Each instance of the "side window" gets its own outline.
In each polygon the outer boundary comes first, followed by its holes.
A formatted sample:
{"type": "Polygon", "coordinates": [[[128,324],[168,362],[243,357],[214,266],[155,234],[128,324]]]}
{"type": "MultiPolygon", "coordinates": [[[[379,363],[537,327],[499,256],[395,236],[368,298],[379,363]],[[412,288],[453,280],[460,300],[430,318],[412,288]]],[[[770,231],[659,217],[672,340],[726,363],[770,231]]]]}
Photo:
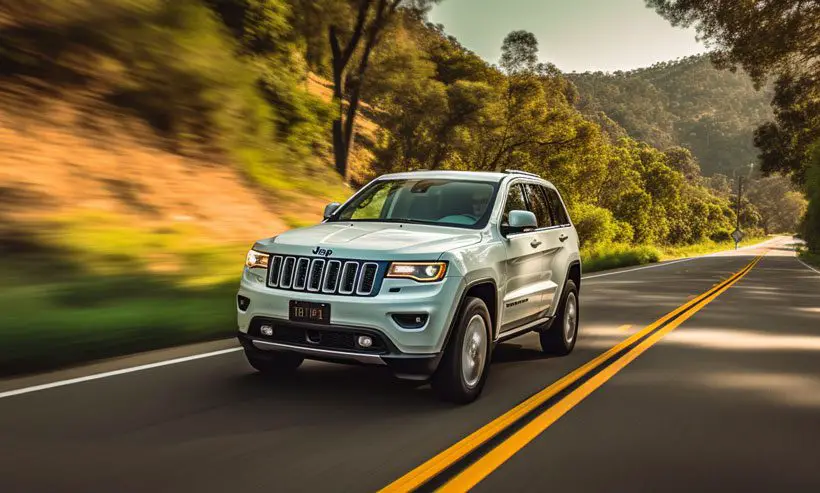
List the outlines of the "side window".
{"type": "Polygon", "coordinates": [[[558,194],[555,190],[548,187],[543,187],[548,199],[550,208],[552,212],[552,215],[555,220],[556,225],[569,225],[570,223],[567,213],[562,203],[558,194]]]}
{"type": "Polygon", "coordinates": [[[507,224],[508,222],[509,213],[514,210],[527,210],[526,204],[522,188],[520,184],[513,184],[510,188],[508,193],[502,218],[502,224],[507,224]]]}
{"type": "Polygon", "coordinates": [[[526,184],[527,196],[529,204],[529,210],[535,214],[539,228],[552,227],[553,223],[550,213],[549,206],[543,193],[541,186],[533,184],[526,184]]]}

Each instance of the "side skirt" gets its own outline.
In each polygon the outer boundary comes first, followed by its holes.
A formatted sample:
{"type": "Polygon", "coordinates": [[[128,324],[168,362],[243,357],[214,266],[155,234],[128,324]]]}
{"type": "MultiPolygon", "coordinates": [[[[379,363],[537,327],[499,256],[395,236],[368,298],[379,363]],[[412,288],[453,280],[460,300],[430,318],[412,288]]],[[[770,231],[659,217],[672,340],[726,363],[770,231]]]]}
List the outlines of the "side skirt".
{"type": "Polygon", "coordinates": [[[498,343],[503,342],[533,330],[537,330],[542,325],[546,325],[551,321],[551,317],[542,317],[515,328],[506,331],[499,335],[495,342],[498,343]]]}

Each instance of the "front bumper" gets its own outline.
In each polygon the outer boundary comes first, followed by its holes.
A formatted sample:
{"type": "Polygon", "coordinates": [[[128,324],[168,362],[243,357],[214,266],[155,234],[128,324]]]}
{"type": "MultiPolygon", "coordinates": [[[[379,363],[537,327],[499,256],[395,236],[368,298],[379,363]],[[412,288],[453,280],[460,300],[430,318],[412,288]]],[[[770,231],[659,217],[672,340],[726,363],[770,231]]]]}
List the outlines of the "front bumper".
{"type": "MultiPolygon", "coordinates": [[[[239,332],[238,338],[245,351],[258,354],[272,351],[298,353],[309,359],[338,363],[386,366],[399,378],[409,380],[427,380],[435,371],[443,353],[424,355],[410,355],[399,353],[393,348],[385,348],[376,352],[371,352],[353,349],[347,350],[343,349],[313,346],[308,343],[282,342],[273,338],[239,332]]],[[[318,330],[338,331],[339,327],[325,328],[318,330]]],[[[345,328],[354,331],[361,332],[354,328],[345,328]]]]}
{"type": "Polygon", "coordinates": [[[294,300],[330,304],[330,325],[325,327],[353,328],[370,331],[383,337],[393,356],[385,354],[384,358],[396,357],[403,358],[413,356],[428,358],[442,352],[459,300],[464,288],[464,279],[460,277],[447,277],[440,282],[427,284],[405,279],[383,279],[378,295],[366,297],[335,295],[270,288],[264,283],[264,274],[245,268],[238,294],[248,299],[250,303],[245,310],[237,309],[238,328],[241,333],[248,334],[253,320],[260,317],[289,325],[289,301],[294,300]],[[424,314],[428,316],[426,324],[419,328],[403,328],[393,318],[393,314],[424,314]]]}

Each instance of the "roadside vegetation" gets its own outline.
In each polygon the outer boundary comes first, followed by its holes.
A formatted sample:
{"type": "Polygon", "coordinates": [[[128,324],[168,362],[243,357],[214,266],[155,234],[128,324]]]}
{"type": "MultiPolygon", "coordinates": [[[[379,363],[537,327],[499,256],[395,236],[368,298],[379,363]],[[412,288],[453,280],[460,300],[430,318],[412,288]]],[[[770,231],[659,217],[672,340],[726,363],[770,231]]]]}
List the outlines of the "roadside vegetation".
{"type": "MultiPolygon", "coordinates": [[[[0,374],[233,334],[233,293],[244,253],[255,238],[318,222],[323,202],[340,201],[375,176],[387,172],[421,169],[488,170],[518,169],[543,175],[561,190],[580,233],[586,271],[635,265],[732,246],[729,236],[739,219],[749,238],[796,229],[807,204],[799,192],[817,181],[810,172],[793,184],[789,172],[762,180],[744,168],[742,176],[752,179],[737,211],[734,184],[723,156],[748,155],[753,127],[766,113],[758,100],[738,112],[730,129],[723,124],[702,143],[712,124],[697,108],[707,105],[686,87],[690,79],[709,74],[712,99],[733,95],[723,112],[750,92],[741,75],[715,77],[703,60],[659,66],[627,76],[702,105],[688,109],[658,102],[654,88],[641,92],[641,104],[590,97],[587,79],[614,84],[607,75],[569,77],[541,58],[534,35],[516,30],[500,41],[503,55],[498,67],[485,62],[438,26],[426,22],[425,12],[436,2],[423,0],[29,0],[0,0],[0,97],[0,112],[15,116],[3,131],[11,145],[0,153],[0,254],[0,345],[0,374]],[[82,133],[109,168],[77,162],[72,132],[82,133]],[[113,123],[149,130],[134,138],[134,159],[121,145],[121,134],[107,133],[113,123]],[[50,139],[64,143],[47,169],[43,148],[50,139]],[[68,122],[50,108],[57,100],[79,115],[68,122]],[[697,137],[692,143],[670,128],[685,120],[697,137]],[[48,119],[67,132],[56,137],[52,127],[34,133],[32,124],[48,119]]],[[[810,219],[802,226],[811,241],[810,219]]]]}
{"type": "Polygon", "coordinates": [[[177,227],[155,231],[123,225],[118,217],[97,213],[57,217],[38,224],[37,233],[30,236],[17,235],[13,252],[8,241],[0,263],[0,336],[0,375],[47,368],[170,345],[233,336],[235,288],[248,245],[208,242],[193,228],[177,227]]]}
{"type": "Polygon", "coordinates": [[[820,254],[814,254],[808,251],[802,251],[799,256],[803,261],[812,266],[816,268],[820,269],[820,254]]]}

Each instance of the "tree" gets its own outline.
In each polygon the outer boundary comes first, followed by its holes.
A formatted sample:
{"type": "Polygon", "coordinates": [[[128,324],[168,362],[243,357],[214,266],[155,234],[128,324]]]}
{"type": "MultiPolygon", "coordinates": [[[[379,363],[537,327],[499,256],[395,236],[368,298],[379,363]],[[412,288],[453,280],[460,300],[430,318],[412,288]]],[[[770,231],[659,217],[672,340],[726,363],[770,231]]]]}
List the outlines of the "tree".
{"type": "Polygon", "coordinates": [[[720,66],[731,67],[742,66],[755,82],[762,83],[770,74],[781,74],[796,71],[820,75],[820,59],[816,56],[820,48],[820,32],[817,28],[820,23],[820,6],[816,1],[796,0],[756,0],[752,2],[745,0],[646,0],[647,4],[676,26],[695,26],[701,38],[714,48],[714,59],[720,66]]]}
{"type": "Polygon", "coordinates": [[[700,178],[700,167],[697,161],[689,150],[682,147],[677,146],[666,150],[665,155],[667,165],[683,174],[688,181],[692,182],[700,178]]]}
{"type": "Polygon", "coordinates": [[[808,245],[809,250],[813,253],[820,254],[820,143],[816,143],[812,148],[810,165],[807,174],[807,186],[809,197],[809,205],[801,228],[801,232],[808,245]]]}
{"type": "Polygon", "coordinates": [[[534,72],[538,61],[538,43],[537,39],[533,33],[526,31],[520,30],[509,33],[505,38],[502,45],[502,53],[500,61],[500,66],[509,75],[534,72]]]}
{"type": "Polygon", "coordinates": [[[758,211],[761,218],[761,224],[766,234],[796,232],[801,219],[806,211],[806,201],[800,192],[796,190],[788,178],[782,175],[773,175],[751,182],[748,188],[748,198],[758,211]]]}
{"type": "Polygon", "coordinates": [[[332,125],[334,157],[336,170],[343,178],[346,174],[348,159],[353,138],[355,120],[359,108],[363,82],[372,52],[379,42],[382,33],[387,25],[395,16],[399,8],[403,7],[419,12],[423,12],[439,0],[359,0],[354,24],[344,44],[341,40],[343,30],[335,24],[329,26],[329,38],[332,58],[333,90],[334,98],[339,106],[339,112],[332,125]],[[349,64],[361,46],[362,50],[358,58],[358,67],[353,75],[347,74],[349,64]],[[349,94],[347,108],[342,104],[346,93],[349,94]]]}
{"type": "Polygon", "coordinates": [[[765,173],[776,173],[781,172],[792,173],[792,178],[798,183],[803,183],[810,158],[810,149],[813,143],[820,138],[820,80],[815,81],[813,76],[795,76],[791,74],[785,74],[779,77],[775,85],[776,89],[773,104],[775,108],[775,121],[766,123],[760,126],[755,133],[755,143],[760,150],[761,169],[765,173]]]}
{"type": "Polygon", "coordinates": [[[208,5],[218,14],[228,29],[241,44],[242,50],[247,53],[268,55],[274,53],[284,51],[285,39],[291,28],[287,18],[290,14],[289,7],[284,0],[204,0],[208,5]]]}
{"type": "Polygon", "coordinates": [[[525,31],[513,31],[505,39],[502,46],[501,65],[507,75],[502,105],[502,123],[490,137],[478,160],[480,169],[498,171],[518,160],[517,167],[525,168],[544,162],[545,153],[551,153],[565,146],[572,145],[589,138],[592,132],[591,126],[571,121],[577,116],[567,103],[564,95],[557,91],[551,81],[555,74],[548,65],[538,65],[538,42],[533,34],[525,31]],[[556,94],[563,104],[557,107],[554,103],[556,94]]]}

